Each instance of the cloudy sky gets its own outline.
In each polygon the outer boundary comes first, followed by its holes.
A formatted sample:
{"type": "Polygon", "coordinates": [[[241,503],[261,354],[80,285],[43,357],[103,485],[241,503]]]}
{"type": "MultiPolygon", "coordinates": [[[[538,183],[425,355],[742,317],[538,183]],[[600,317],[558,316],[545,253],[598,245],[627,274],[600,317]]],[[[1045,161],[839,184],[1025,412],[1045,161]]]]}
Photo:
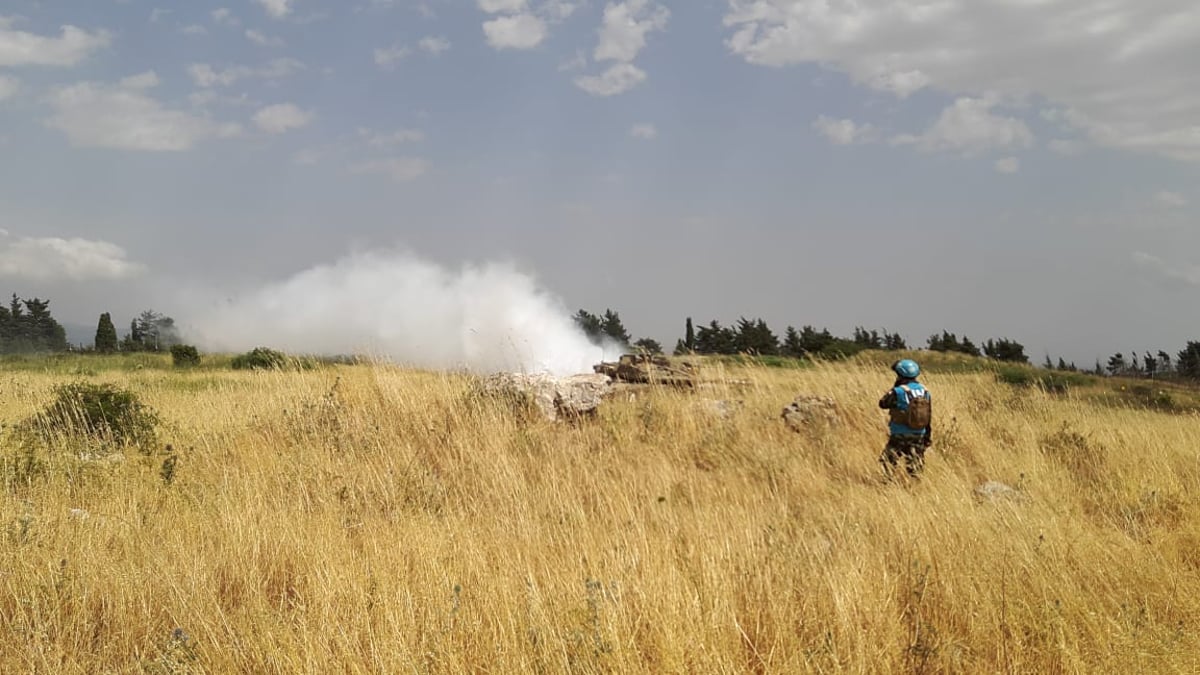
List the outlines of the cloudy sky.
{"type": "Polygon", "coordinates": [[[981,338],[1006,335],[1024,342],[1035,361],[1047,351],[1084,362],[1115,351],[1177,349],[1200,336],[1200,6],[1192,0],[624,0],[163,0],[5,0],[0,21],[0,291],[47,297],[63,322],[91,324],[102,310],[121,318],[150,306],[187,321],[180,289],[208,289],[232,296],[357,252],[400,248],[442,266],[505,260],[532,274],[569,308],[618,309],[632,332],[673,343],[687,314],[700,321],[761,316],[778,329],[809,323],[848,333],[856,324],[898,330],[916,342],[943,328],[981,338]]]}

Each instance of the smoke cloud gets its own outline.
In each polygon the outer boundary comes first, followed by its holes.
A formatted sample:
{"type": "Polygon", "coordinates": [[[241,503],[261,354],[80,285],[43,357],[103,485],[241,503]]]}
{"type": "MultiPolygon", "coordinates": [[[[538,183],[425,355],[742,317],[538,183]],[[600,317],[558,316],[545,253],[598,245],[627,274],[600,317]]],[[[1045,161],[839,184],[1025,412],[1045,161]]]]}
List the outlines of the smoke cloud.
{"type": "Polygon", "coordinates": [[[238,352],[261,346],[303,354],[367,354],[411,366],[438,369],[465,369],[477,372],[517,371],[568,374],[591,371],[591,366],[606,357],[605,350],[587,340],[558,300],[539,288],[533,278],[506,264],[486,264],[453,271],[406,253],[360,253],[298,273],[288,279],[224,301],[184,324],[189,338],[205,350],[238,352]]]}

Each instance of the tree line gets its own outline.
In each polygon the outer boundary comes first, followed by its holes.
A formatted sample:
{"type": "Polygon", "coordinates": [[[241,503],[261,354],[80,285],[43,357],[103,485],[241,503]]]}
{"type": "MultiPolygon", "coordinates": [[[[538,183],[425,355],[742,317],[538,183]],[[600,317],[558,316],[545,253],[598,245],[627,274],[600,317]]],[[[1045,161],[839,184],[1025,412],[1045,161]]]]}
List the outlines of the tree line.
{"type": "Polygon", "coordinates": [[[8,306],[0,306],[0,353],[15,353],[49,351],[63,351],[69,348],[65,330],[51,315],[49,301],[36,298],[22,300],[14,293],[8,306]]]}
{"type": "MultiPolygon", "coordinates": [[[[845,358],[866,350],[899,351],[910,349],[906,339],[899,334],[883,329],[869,329],[859,326],[848,337],[836,336],[827,328],[818,329],[807,324],[798,329],[789,324],[780,338],[762,318],[739,318],[736,323],[726,326],[716,320],[697,326],[689,316],[685,321],[684,336],[678,339],[672,352],[677,355],[694,354],[781,356],[797,358],[815,357],[828,359],[845,358]]],[[[657,341],[647,338],[632,341],[617,312],[608,308],[600,315],[581,308],[573,317],[576,324],[593,342],[615,344],[624,348],[634,348],[653,353],[663,353],[662,347],[657,341]]],[[[962,353],[974,356],[987,356],[996,360],[1028,363],[1023,344],[1008,338],[989,339],[978,348],[966,335],[960,340],[955,333],[944,332],[928,337],[926,347],[933,351],[962,353]]]]}
{"type": "MultiPolygon", "coordinates": [[[[763,319],[740,317],[736,323],[727,326],[714,319],[697,327],[690,316],[686,318],[683,336],[676,341],[674,354],[750,355],[832,359],[848,357],[866,350],[897,351],[910,349],[904,336],[890,331],[855,327],[851,336],[836,336],[827,328],[786,326],[781,338],[763,319]]],[[[63,326],[50,314],[50,301],[38,298],[23,299],[14,293],[7,307],[0,304],[0,353],[63,351],[70,349],[63,326]]],[[[120,338],[109,312],[100,314],[92,349],[98,353],[167,351],[183,342],[173,318],[153,310],[145,310],[132,320],[128,331],[120,338]]],[[[1200,341],[1191,341],[1173,357],[1165,350],[1115,353],[1104,364],[1097,360],[1091,374],[1156,379],[1175,377],[1200,380],[1200,341]]],[[[617,312],[611,309],[596,314],[581,308],[572,318],[585,335],[596,344],[609,343],[625,350],[634,349],[656,354],[665,352],[660,342],[646,337],[633,340],[617,312]]],[[[928,336],[925,347],[931,351],[989,357],[998,361],[1030,363],[1023,344],[1006,337],[988,339],[979,346],[967,336],[944,331],[928,336]]],[[[1081,370],[1061,357],[1055,362],[1047,353],[1043,367],[1054,370],[1076,372],[1081,370]]]]}
{"type": "MultiPolygon", "coordinates": [[[[1151,379],[1169,379],[1177,377],[1188,379],[1200,380],[1200,341],[1188,341],[1185,347],[1176,354],[1174,358],[1166,350],[1145,351],[1139,356],[1138,350],[1130,351],[1127,359],[1124,352],[1115,353],[1103,363],[1098,358],[1089,374],[1151,379]]],[[[1072,363],[1067,363],[1060,357],[1055,363],[1048,354],[1042,367],[1056,370],[1072,372],[1081,371],[1072,363]]]]}
{"type": "MultiPolygon", "coordinates": [[[[850,336],[836,336],[828,329],[805,325],[798,329],[788,324],[781,337],[761,318],[740,318],[732,325],[722,325],[717,319],[697,326],[689,316],[685,322],[683,337],[678,339],[673,350],[674,354],[750,355],[832,359],[848,357],[865,350],[894,351],[909,350],[910,346],[902,335],[884,329],[855,328],[850,336]]],[[[1113,354],[1105,364],[1098,360],[1093,369],[1086,371],[1060,357],[1055,362],[1048,354],[1042,367],[1053,370],[1089,373],[1102,376],[1161,378],[1177,377],[1200,380],[1200,341],[1191,341],[1174,356],[1163,350],[1113,354]]],[[[990,338],[977,345],[969,336],[943,331],[927,337],[925,348],[931,351],[990,358],[997,361],[1030,364],[1023,343],[1007,337],[990,338]]],[[[663,347],[651,338],[632,339],[617,311],[608,308],[600,314],[581,309],[573,317],[576,324],[595,344],[609,343],[624,349],[635,349],[653,353],[664,353],[663,347]]]]}
{"type": "Polygon", "coordinates": [[[94,351],[101,353],[130,352],[153,352],[168,351],[174,346],[182,342],[173,318],[151,310],[145,310],[132,320],[129,331],[119,340],[110,313],[105,312],[100,315],[94,341],[94,351]]]}

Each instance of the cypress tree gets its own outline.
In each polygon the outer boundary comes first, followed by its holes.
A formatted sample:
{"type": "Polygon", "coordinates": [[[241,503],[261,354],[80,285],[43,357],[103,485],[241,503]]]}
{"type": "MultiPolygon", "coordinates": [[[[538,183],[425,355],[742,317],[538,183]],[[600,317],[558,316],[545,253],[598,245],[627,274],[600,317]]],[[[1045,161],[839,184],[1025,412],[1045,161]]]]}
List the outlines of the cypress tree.
{"type": "Polygon", "coordinates": [[[118,340],[116,330],[109,313],[106,312],[101,314],[99,320],[94,342],[95,350],[100,353],[112,353],[116,351],[118,346],[118,340]]]}

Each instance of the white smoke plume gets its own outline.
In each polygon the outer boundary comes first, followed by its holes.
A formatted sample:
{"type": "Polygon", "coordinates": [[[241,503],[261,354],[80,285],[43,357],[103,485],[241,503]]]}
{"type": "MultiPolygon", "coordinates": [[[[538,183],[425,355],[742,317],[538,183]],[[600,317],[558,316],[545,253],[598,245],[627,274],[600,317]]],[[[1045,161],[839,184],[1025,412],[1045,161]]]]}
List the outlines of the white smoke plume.
{"type": "Polygon", "coordinates": [[[612,354],[588,340],[559,301],[539,288],[533,278],[506,264],[486,264],[453,271],[406,253],[358,253],[299,273],[286,280],[230,299],[185,323],[187,336],[208,351],[238,352],[261,346],[302,354],[365,354],[416,367],[491,372],[503,371],[548,372],[561,375],[591,371],[591,366],[612,354]]]}

